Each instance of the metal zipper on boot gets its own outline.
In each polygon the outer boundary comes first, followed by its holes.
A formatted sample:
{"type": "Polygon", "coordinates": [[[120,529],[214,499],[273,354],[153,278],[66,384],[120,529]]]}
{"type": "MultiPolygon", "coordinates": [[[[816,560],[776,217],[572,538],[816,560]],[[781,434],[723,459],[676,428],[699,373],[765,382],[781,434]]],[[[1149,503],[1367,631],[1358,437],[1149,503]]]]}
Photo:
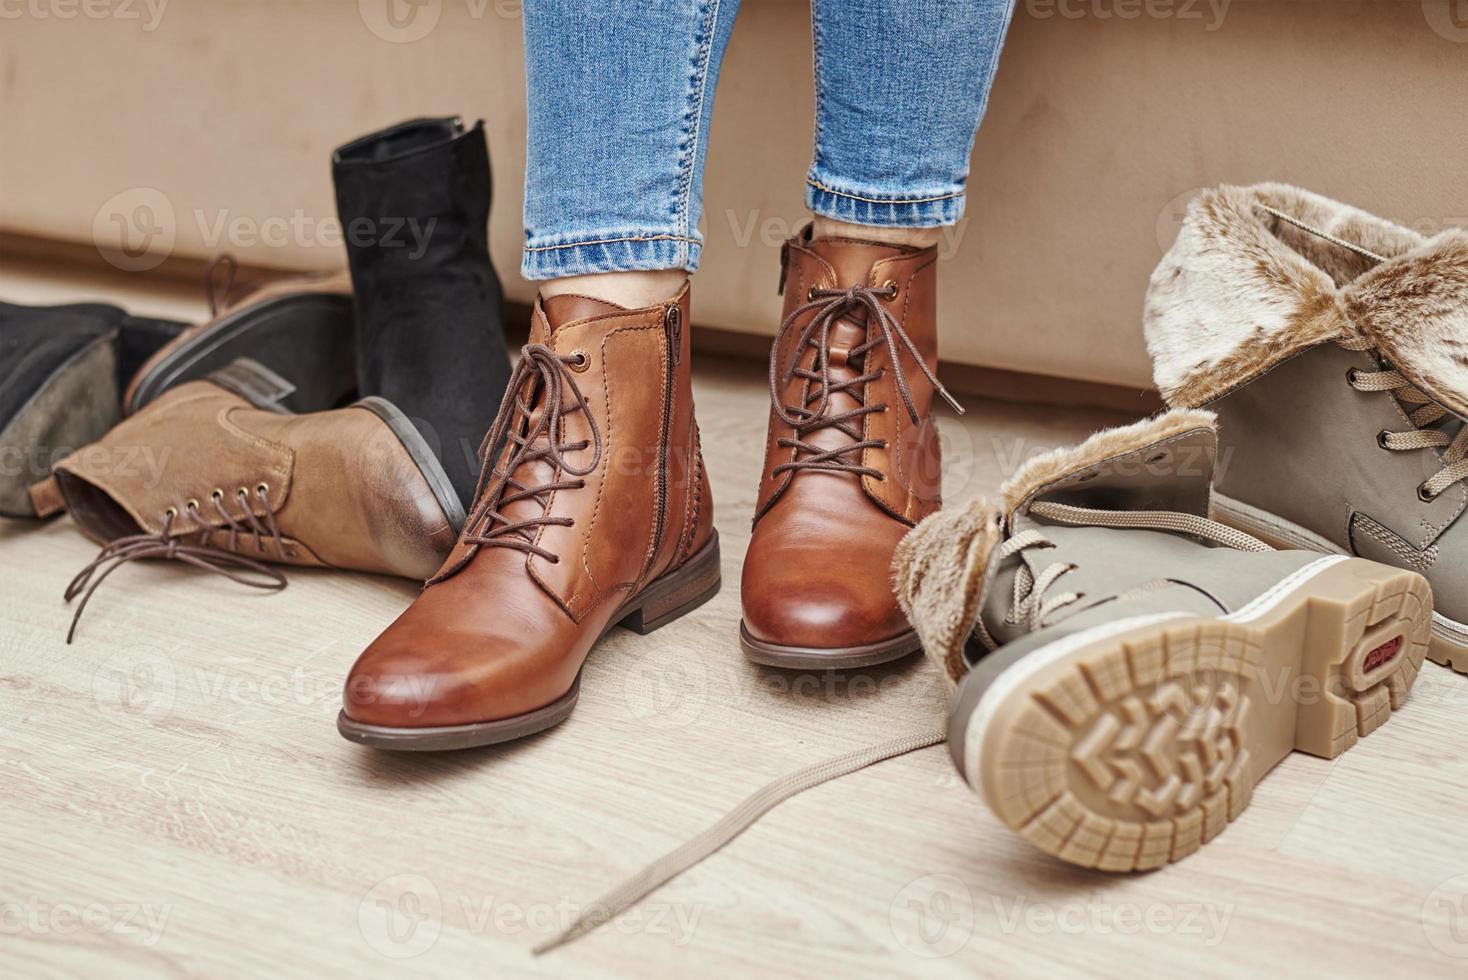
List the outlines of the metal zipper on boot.
{"type": "Polygon", "coordinates": [[[667,468],[676,376],[676,367],[681,355],[681,308],[675,303],[666,307],[663,323],[669,351],[666,363],[662,418],[658,451],[657,490],[658,506],[653,545],[650,552],[649,567],[645,572],[650,573],[660,551],[664,537],[668,505],[667,468]]]}

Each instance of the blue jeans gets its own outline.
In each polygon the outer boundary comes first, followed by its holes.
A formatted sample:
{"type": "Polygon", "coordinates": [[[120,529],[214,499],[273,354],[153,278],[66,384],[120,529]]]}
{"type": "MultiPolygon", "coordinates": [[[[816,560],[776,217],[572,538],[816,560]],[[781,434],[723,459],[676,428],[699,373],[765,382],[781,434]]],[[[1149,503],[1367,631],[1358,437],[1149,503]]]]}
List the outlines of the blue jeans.
{"type": "MultiPolygon", "coordinates": [[[[701,248],[702,181],[714,91],[739,0],[524,0],[529,133],[523,272],[529,280],[631,270],[697,269],[701,248]]],[[[988,97],[1015,0],[812,0],[816,97],[815,148],[806,183],[806,205],[816,214],[856,224],[895,227],[931,227],[956,223],[962,215],[970,152],[988,97]]]]}

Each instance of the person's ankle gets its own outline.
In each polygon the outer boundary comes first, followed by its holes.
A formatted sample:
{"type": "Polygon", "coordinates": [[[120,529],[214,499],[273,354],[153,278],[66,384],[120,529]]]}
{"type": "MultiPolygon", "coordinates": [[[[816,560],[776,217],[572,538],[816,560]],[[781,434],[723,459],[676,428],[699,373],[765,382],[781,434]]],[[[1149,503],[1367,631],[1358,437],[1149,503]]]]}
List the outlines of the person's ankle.
{"type": "Polygon", "coordinates": [[[925,228],[911,228],[861,225],[844,222],[817,214],[813,221],[812,234],[814,238],[849,238],[872,242],[878,242],[924,248],[936,246],[941,238],[942,229],[937,227],[925,228]]]}
{"type": "Polygon", "coordinates": [[[678,294],[689,275],[685,270],[657,270],[607,273],[569,277],[545,281],[541,284],[540,292],[543,297],[571,294],[586,296],[631,309],[639,309],[655,305],[678,294]]]}

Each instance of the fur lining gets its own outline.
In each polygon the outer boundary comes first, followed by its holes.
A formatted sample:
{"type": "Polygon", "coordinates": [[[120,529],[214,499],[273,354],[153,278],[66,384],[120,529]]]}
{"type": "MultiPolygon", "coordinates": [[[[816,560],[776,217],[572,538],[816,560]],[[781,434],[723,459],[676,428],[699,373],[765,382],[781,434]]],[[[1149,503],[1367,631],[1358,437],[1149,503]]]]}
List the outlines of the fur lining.
{"type": "Polygon", "coordinates": [[[1143,449],[1186,432],[1201,429],[1216,430],[1215,413],[1200,409],[1175,409],[1129,424],[1098,431],[1078,445],[1059,448],[1030,459],[1001,488],[1005,517],[1010,518],[1032,495],[1066,477],[1095,467],[1108,460],[1143,449]]]}
{"type": "Polygon", "coordinates": [[[1468,234],[1456,228],[1431,238],[1319,195],[1283,184],[1263,184],[1245,188],[1225,186],[1203,192],[1190,203],[1179,237],[1151,277],[1144,318],[1147,345],[1154,362],[1154,379],[1170,405],[1192,407],[1206,404],[1306,348],[1338,338],[1366,337],[1398,370],[1438,402],[1455,411],[1468,411],[1468,234]],[[1263,204],[1386,258],[1380,264],[1258,210],[1263,204]]]}
{"type": "Polygon", "coordinates": [[[1191,431],[1216,429],[1216,418],[1210,411],[1172,410],[1138,422],[1097,432],[1079,445],[1057,449],[1032,459],[1001,487],[1002,507],[980,499],[961,507],[942,510],[926,518],[900,542],[893,560],[894,587],[900,606],[918,634],[926,654],[939,665],[950,685],[956,684],[968,669],[963,657],[963,647],[978,617],[983,597],[993,573],[991,559],[1012,516],[1036,492],[1068,476],[1191,431]]]}
{"type": "Polygon", "coordinates": [[[924,519],[900,542],[893,559],[894,589],[902,609],[918,634],[926,655],[938,664],[951,689],[968,670],[963,658],[964,645],[977,617],[989,575],[990,557],[1002,538],[1000,511],[985,500],[975,500],[962,507],[941,510],[924,519]]]}

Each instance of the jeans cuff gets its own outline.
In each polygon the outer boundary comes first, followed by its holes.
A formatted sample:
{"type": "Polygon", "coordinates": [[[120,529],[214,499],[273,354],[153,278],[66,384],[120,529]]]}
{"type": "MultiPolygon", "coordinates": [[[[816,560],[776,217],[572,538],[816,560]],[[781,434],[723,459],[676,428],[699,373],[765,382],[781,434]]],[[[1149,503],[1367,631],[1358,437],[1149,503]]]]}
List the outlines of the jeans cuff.
{"type": "Polygon", "coordinates": [[[961,187],[907,195],[868,192],[858,189],[841,187],[811,175],[807,180],[805,200],[808,209],[819,215],[854,224],[887,227],[936,227],[956,224],[963,215],[966,194],[961,187]]]}
{"type": "Polygon", "coordinates": [[[670,231],[639,231],[625,233],[570,235],[527,239],[523,254],[522,274],[528,280],[541,280],[611,272],[681,270],[693,272],[698,268],[702,244],[700,240],[670,231]]]}

